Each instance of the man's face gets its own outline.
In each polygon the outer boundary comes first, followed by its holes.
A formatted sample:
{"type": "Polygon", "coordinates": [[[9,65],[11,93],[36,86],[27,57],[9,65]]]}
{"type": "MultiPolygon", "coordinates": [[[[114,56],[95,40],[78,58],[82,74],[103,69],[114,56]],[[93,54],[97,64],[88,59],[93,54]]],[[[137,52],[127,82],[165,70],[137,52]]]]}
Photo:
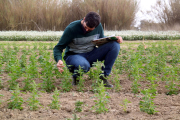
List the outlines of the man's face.
{"type": "Polygon", "coordinates": [[[87,33],[88,32],[92,31],[96,28],[95,27],[91,28],[87,26],[85,21],[83,21],[83,26],[87,33]]]}

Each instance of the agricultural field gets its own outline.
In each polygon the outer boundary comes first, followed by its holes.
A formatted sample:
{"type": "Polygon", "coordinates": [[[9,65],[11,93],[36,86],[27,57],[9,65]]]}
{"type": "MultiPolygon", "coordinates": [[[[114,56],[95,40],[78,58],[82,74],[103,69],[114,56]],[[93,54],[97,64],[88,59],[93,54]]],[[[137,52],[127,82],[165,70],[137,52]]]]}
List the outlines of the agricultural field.
{"type": "Polygon", "coordinates": [[[121,49],[118,57],[113,67],[112,73],[109,77],[109,81],[115,86],[111,89],[105,89],[98,77],[101,72],[100,68],[104,64],[97,61],[89,72],[85,74],[79,69],[80,76],[80,84],[76,86],[71,86],[71,73],[64,66],[64,71],[61,75],[56,67],[56,63],[53,58],[53,48],[57,43],[57,41],[45,42],[47,41],[1,41],[0,44],[0,120],[50,120],[95,120],[99,119],[106,120],[157,120],[180,120],[180,40],[157,40],[147,40],[143,41],[125,41],[121,45],[121,49]]]}

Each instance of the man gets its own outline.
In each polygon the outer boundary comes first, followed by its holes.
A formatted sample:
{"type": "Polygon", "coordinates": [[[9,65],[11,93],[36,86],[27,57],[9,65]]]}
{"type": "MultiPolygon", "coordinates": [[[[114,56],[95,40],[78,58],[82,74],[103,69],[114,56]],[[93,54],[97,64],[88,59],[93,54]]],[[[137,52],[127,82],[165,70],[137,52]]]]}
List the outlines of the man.
{"type": "Polygon", "coordinates": [[[100,61],[104,61],[104,66],[106,67],[102,67],[102,69],[103,73],[100,75],[100,79],[103,80],[104,86],[107,87],[114,87],[107,81],[107,77],[110,73],[113,65],[118,55],[121,46],[118,44],[123,42],[123,39],[119,36],[117,36],[118,41],[112,41],[100,46],[97,49],[96,45],[91,42],[92,40],[105,37],[104,36],[104,32],[101,24],[100,21],[101,20],[100,15],[95,12],[89,12],[84,19],[75,21],[69,24],[64,31],[64,32],[58,43],[54,48],[53,50],[54,56],[55,61],[57,62],[57,66],[60,73],[62,73],[64,65],[63,66],[62,55],[63,49],[65,49],[66,48],[64,57],[63,57],[69,70],[73,73],[72,78],[73,76],[73,80],[72,85],[77,85],[79,82],[78,78],[79,76],[78,72],[79,66],[85,71],[83,72],[88,72],[93,63],[93,62],[100,61]]]}

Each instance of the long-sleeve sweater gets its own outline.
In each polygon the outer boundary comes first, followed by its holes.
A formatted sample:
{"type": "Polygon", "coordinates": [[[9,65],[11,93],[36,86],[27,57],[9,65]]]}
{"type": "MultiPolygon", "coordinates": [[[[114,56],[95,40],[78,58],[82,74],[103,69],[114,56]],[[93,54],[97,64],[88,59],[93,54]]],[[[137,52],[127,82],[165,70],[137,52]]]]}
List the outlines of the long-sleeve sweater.
{"type": "Polygon", "coordinates": [[[58,62],[60,60],[62,60],[62,55],[64,49],[66,48],[64,57],[63,58],[66,59],[68,55],[71,55],[79,53],[84,53],[89,52],[93,50],[95,46],[91,41],[95,39],[102,38],[104,37],[104,32],[101,23],[92,31],[87,33],[84,33],[82,23],[81,25],[81,20],[78,20],[71,23],[65,28],[64,32],[59,41],[57,45],[54,47],[53,52],[55,61],[58,62]]]}

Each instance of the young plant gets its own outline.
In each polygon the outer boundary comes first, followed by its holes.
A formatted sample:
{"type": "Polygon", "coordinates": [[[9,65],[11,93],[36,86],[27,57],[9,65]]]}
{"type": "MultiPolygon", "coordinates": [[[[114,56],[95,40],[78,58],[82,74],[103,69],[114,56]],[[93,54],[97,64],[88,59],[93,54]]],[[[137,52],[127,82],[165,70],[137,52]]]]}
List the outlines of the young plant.
{"type": "Polygon", "coordinates": [[[141,86],[138,82],[138,81],[139,80],[135,79],[132,84],[132,88],[131,86],[132,90],[132,92],[135,94],[139,93],[139,86],[141,86]]]}
{"type": "Polygon", "coordinates": [[[75,112],[81,112],[82,110],[82,104],[85,102],[78,101],[77,100],[75,104],[76,108],[75,106],[75,112]]]}
{"type": "Polygon", "coordinates": [[[32,91],[31,96],[28,100],[27,102],[30,103],[28,105],[30,106],[30,110],[37,110],[39,108],[40,104],[39,100],[37,98],[39,97],[37,88],[37,84],[33,81],[32,85],[31,83],[32,87],[32,91]]]}
{"type": "Polygon", "coordinates": [[[65,120],[80,120],[80,117],[79,119],[75,113],[73,114],[73,118],[67,119],[65,120]]]}
{"type": "Polygon", "coordinates": [[[51,109],[58,109],[59,111],[60,105],[59,102],[60,104],[59,99],[59,93],[60,95],[59,90],[58,91],[56,87],[55,90],[56,91],[54,91],[52,103],[49,105],[51,109]]]}
{"type": "Polygon", "coordinates": [[[7,100],[11,102],[8,103],[8,108],[11,109],[17,109],[21,110],[24,108],[20,106],[24,103],[22,102],[24,102],[22,97],[18,96],[20,95],[19,85],[18,83],[15,89],[12,93],[11,99],[7,100]]]}
{"type": "Polygon", "coordinates": [[[78,91],[81,92],[84,90],[84,84],[85,80],[83,78],[84,71],[79,65],[79,70],[77,72],[79,75],[78,79],[79,81],[78,87],[78,91]]]}
{"type": "Polygon", "coordinates": [[[121,87],[118,73],[118,69],[115,69],[114,72],[115,78],[114,76],[113,82],[115,85],[115,87],[114,88],[116,92],[119,92],[121,89],[121,87]]]}
{"type": "Polygon", "coordinates": [[[14,90],[16,87],[18,83],[16,81],[21,75],[21,68],[19,62],[19,61],[16,57],[11,61],[13,61],[9,67],[10,69],[10,73],[8,74],[11,78],[11,80],[8,80],[9,85],[9,89],[12,90],[14,90]]]}
{"type": "Polygon", "coordinates": [[[98,100],[93,101],[96,103],[92,108],[93,109],[95,109],[96,113],[103,113],[108,112],[108,108],[106,107],[108,102],[110,102],[107,100],[111,97],[109,96],[108,96],[105,90],[105,88],[103,82],[103,80],[100,85],[97,89],[98,89],[98,93],[96,95],[95,93],[95,98],[96,96],[98,100]]]}
{"type": "Polygon", "coordinates": [[[92,86],[93,92],[97,92],[98,91],[98,87],[99,87],[102,81],[100,78],[100,76],[102,73],[102,68],[105,66],[102,65],[103,63],[99,61],[95,62],[94,61],[93,66],[94,68],[90,70],[89,74],[92,78],[93,79],[92,82],[92,86]]]}
{"type": "MultiPolygon", "coordinates": [[[[3,97],[2,93],[1,95],[0,93],[0,98],[3,97]]],[[[2,103],[1,98],[0,100],[0,106],[2,103]]]]}
{"type": "Polygon", "coordinates": [[[143,99],[143,101],[140,101],[139,106],[140,104],[140,110],[149,114],[153,114],[157,112],[159,112],[155,110],[156,106],[154,104],[153,99],[155,98],[155,94],[152,94],[152,93],[151,89],[144,89],[146,90],[142,90],[141,93],[145,96],[141,99],[143,99]]]}
{"type": "Polygon", "coordinates": [[[130,103],[131,103],[127,98],[123,100],[123,104],[119,104],[122,106],[123,106],[123,110],[124,112],[128,112],[127,109],[127,104],[130,103]]]}
{"type": "Polygon", "coordinates": [[[4,87],[2,83],[1,76],[0,78],[0,89],[2,89],[4,87]]]}
{"type": "Polygon", "coordinates": [[[32,82],[32,76],[29,74],[26,75],[26,79],[24,79],[23,83],[24,81],[24,85],[23,90],[25,91],[28,90],[26,91],[31,91],[33,89],[31,84],[32,82]]]}
{"type": "MultiPolygon", "coordinates": [[[[62,81],[60,85],[62,87],[62,91],[67,92],[69,92],[71,90],[72,86],[71,82],[72,84],[72,80],[71,75],[68,69],[67,68],[67,67],[62,68],[64,69],[64,70],[61,76],[63,76],[62,79],[62,81]]],[[[58,71],[56,68],[55,71],[58,71]]],[[[58,74],[60,74],[59,71],[58,74]]]]}

